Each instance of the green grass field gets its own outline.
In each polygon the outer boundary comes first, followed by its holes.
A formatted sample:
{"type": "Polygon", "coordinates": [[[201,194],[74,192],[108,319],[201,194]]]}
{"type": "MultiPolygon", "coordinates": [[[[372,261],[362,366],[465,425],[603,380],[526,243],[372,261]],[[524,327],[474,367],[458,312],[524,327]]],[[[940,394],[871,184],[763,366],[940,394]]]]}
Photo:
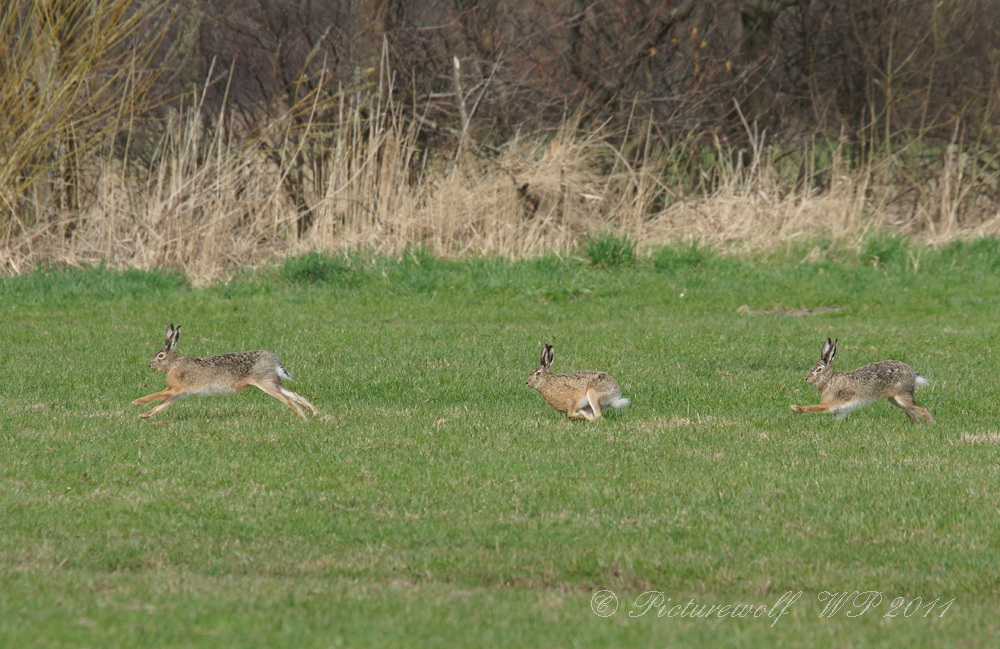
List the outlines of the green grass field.
{"type": "Polygon", "coordinates": [[[743,261],[681,247],[604,270],[577,259],[440,261],[416,252],[399,260],[310,256],[198,290],[171,273],[49,270],[0,281],[0,586],[0,647],[108,647],[450,647],[595,646],[990,647],[1000,635],[1000,437],[998,433],[1000,250],[995,239],[921,251],[894,240],[874,240],[863,254],[797,251],[743,261]],[[256,389],[229,397],[183,399],[148,421],[130,401],[166,387],[165,375],[147,367],[170,322],[183,326],[178,352],[198,356],[260,348],[276,352],[296,379],[288,386],[314,403],[322,415],[303,424],[292,410],[256,389]],[[916,394],[937,423],[917,426],[884,400],[837,422],[831,415],[795,415],[788,405],[817,403],[820,395],[803,380],[827,336],[840,338],[836,367],[842,371],[889,358],[906,361],[932,382],[916,394]],[[554,370],[607,369],[633,404],[594,423],[568,421],[525,385],[544,341],[555,344],[554,370]],[[616,594],[619,608],[609,618],[594,614],[592,597],[603,589],[616,594]],[[823,616],[829,593],[866,592],[823,616]],[[659,591],[666,606],[641,613],[649,591],[659,591]]]}

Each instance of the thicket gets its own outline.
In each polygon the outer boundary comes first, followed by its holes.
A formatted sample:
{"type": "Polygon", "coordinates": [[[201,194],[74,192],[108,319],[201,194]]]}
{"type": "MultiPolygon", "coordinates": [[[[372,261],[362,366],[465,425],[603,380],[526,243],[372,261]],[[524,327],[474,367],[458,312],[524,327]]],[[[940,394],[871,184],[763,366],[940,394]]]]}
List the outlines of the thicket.
{"type": "Polygon", "coordinates": [[[388,0],[307,2],[191,0],[10,0],[0,18],[0,263],[7,274],[47,261],[178,268],[197,279],[211,279],[226,269],[290,252],[367,248],[392,254],[417,244],[440,254],[495,253],[522,256],[572,248],[616,229],[643,248],[681,238],[725,248],[759,248],[815,235],[854,238],[884,228],[937,241],[998,232],[1000,6],[986,0],[920,0],[542,1],[388,0]]]}

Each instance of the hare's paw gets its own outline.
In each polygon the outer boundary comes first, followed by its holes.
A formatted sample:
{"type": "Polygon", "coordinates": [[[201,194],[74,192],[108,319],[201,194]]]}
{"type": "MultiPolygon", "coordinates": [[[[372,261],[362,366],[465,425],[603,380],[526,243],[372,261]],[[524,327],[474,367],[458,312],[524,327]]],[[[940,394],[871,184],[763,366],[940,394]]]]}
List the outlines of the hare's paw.
{"type": "Polygon", "coordinates": [[[792,405],[790,406],[791,410],[796,413],[802,413],[803,411],[802,407],[798,405],[792,405]]]}

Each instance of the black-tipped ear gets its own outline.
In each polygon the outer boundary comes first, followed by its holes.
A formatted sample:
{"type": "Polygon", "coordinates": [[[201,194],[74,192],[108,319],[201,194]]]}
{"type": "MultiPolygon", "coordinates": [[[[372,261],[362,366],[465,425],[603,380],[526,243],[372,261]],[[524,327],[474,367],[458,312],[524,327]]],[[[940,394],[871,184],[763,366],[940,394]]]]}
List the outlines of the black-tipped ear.
{"type": "Polygon", "coordinates": [[[180,326],[174,327],[174,325],[170,324],[167,330],[166,341],[165,345],[168,350],[172,350],[176,345],[179,340],[180,326]]]}
{"type": "Polygon", "coordinates": [[[837,342],[827,338],[822,347],[821,354],[821,360],[827,363],[831,363],[835,355],[837,342]]]}
{"type": "Polygon", "coordinates": [[[546,344],[542,346],[542,367],[548,367],[552,365],[552,359],[555,358],[555,353],[552,349],[552,345],[546,344]]]}

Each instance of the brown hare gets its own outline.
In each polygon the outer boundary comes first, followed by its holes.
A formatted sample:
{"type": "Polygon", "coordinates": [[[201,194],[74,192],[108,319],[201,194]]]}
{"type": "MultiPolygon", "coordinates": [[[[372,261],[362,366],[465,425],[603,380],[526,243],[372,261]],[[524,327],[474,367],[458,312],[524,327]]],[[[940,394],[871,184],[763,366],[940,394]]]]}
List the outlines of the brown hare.
{"type": "Polygon", "coordinates": [[[554,351],[552,345],[544,344],[541,353],[541,364],[527,380],[525,384],[537,390],[549,405],[558,411],[567,413],[570,419],[585,419],[592,421],[602,416],[602,408],[622,408],[630,403],[629,399],[622,398],[620,388],[614,379],[606,372],[588,370],[565,374],[553,374],[550,367],[554,357],[554,351]]]}
{"type": "Polygon", "coordinates": [[[291,380],[290,376],[275,354],[261,350],[225,354],[203,358],[182,356],[174,351],[180,335],[180,326],[175,328],[171,323],[166,330],[165,344],[150,361],[150,368],[167,373],[167,389],[133,400],[132,405],[139,405],[163,398],[162,402],[139,417],[148,418],[169,407],[171,403],[180,398],[195,395],[209,396],[234,394],[252,385],[275,397],[293,409],[302,419],[306,418],[299,404],[315,415],[319,414],[315,407],[304,398],[282,386],[282,379],[291,380]]]}
{"type": "Polygon", "coordinates": [[[929,385],[928,381],[903,362],[891,360],[873,363],[848,372],[836,372],[832,365],[838,341],[827,338],[821,349],[821,360],[812,367],[807,376],[807,382],[820,390],[821,400],[820,404],[804,406],[791,405],[791,410],[796,413],[833,412],[838,420],[843,420],[854,410],[859,409],[882,398],[886,398],[894,405],[904,410],[910,421],[915,424],[921,419],[929,424],[933,422],[931,414],[913,400],[915,387],[929,385]]]}

